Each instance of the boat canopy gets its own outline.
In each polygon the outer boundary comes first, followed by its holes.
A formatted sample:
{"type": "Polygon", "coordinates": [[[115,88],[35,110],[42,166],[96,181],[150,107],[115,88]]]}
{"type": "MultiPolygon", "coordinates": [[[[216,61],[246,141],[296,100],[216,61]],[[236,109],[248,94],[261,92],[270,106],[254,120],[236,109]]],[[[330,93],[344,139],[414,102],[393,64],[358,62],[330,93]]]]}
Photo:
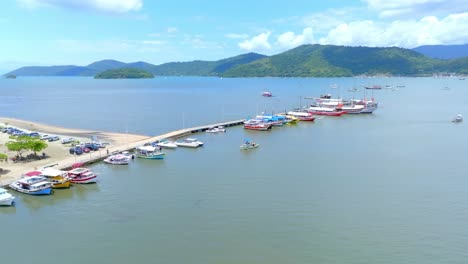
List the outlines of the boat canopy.
{"type": "Polygon", "coordinates": [[[60,170],[52,168],[44,168],[46,169],[42,170],[42,174],[40,175],[48,177],[62,176],[64,172],[60,170]]]}
{"type": "Polygon", "coordinates": [[[156,147],[150,146],[141,146],[136,148],[139,150],[142,151],[152,152],[156,150],[156,147]]]}
{"type": "Polygon", "coordinates": [[[26,176],[38,176],[42,174],[42,172],[40,171],[33,171],[25,173],[26,176]]]}

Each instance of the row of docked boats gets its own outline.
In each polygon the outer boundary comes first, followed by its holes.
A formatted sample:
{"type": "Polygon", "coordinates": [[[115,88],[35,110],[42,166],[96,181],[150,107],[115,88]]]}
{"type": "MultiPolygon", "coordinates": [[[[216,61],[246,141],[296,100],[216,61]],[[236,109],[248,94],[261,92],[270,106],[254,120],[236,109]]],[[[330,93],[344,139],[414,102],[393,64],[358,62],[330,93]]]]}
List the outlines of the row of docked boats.
{"type": "Polygon", "coordinates": [[[281,126],[291,124],[295,124],[299,121],[314,121],[315,117],[311,113],[300,111],[291,111],[284,114],[273,115],[269,115],[261,114],[263,115],[258,115],[254,118],[248,119],[244,122],[244,129],[265,131],[269,130],[274,126],[281,126]]]}
{"type": "Polygon", "coordinates": [[[320,98],[310,97],[306,97],[306,99],[312,99],[313,103],[307,108],[305,110],[310,113],[318,115],[333,116],[340,116],[344,114],[370,114],[374,112],[378,107],[378,103],[372,98],[371,100],[363,99],[356,100],[356,99],[347,100],[339,98],[332,98],[331,94],[326,94],[319,97],[320,98]]]}
{"type": "MultiPolygon", "coordinates": [[[[12,183],[8,186],[11,189],[21,193],[32,195],[48,195],[52,194],[52,189],[60,189],[69,188],[73,184],[80,184],[97,183],[97,174],[87,168],[80,167],[65,171],[55,169],[49,167],[42,170],[32,171],[24,174],[22,178],[12,183]]],[[[15,198],[4,189],[0,187],[0,205],[12,205],[15,198]]]]}

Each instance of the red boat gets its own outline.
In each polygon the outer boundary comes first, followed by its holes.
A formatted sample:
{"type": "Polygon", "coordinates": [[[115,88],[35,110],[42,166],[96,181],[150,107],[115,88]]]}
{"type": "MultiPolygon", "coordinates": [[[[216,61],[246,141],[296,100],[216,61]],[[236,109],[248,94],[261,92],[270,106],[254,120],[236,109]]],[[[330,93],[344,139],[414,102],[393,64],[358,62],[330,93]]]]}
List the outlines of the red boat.
{"type": "Polygon", "coordinates": [[[70,182],[75,183],[81,184],[92,183],[96,183],[97,181],[97,175],[89,169],[85,168],[75,168],[69,171],[68,172],[68,177],[70,178],[70,182]]]}
{"type": "Polygon", "coordinates": [[[342,111],[338,110],[335,108],[322,107],[316,106],[312,106],[307,109],[307,111],[310,113],[318,115],[333,116],[340,116],[347,113],[345,112],[347,111],[342,111]]]}
{"type": "Polygon", "coordinates": [[[264,131],[268,130],[272,128],[272,124],[268,124],[260,121],[254,120],[249,120],[244,123],[244,127],[245,129],[254,130],[264,131]]]}

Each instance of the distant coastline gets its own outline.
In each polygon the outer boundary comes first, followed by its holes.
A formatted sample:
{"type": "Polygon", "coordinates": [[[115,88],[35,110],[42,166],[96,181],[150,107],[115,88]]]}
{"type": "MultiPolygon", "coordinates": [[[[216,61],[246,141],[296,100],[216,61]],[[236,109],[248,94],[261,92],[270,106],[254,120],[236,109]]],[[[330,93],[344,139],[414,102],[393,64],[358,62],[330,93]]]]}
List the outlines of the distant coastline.
{"type": "Polygon", "coordinates": [[[133,68],[121,68],[119,69],[115,69],[107,70],[98,74],[93,77],[96,79],[143,79],[154,78],[154,76],[152,73],[145,71],[141,69],[133,68]]]}

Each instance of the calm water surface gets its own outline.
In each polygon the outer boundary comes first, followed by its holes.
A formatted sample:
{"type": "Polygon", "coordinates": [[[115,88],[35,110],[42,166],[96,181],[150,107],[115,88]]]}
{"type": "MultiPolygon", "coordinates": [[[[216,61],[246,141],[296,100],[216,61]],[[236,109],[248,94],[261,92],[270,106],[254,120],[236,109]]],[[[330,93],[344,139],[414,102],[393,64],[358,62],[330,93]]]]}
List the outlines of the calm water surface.
{"type": "Polygon", "coordinates": [[[382,106],[372,115],[324,118],[312,123],[302,123],[265,132],[246,131],[239,127],[231,128],[224,135],[196,134],[206,144],[203,148],[169,150],[164,161],[135,160],[128,166],[95,165],[91,167],[101,175],[97,185],[77,185],[68,190],[58,190],[51,196],[34,197],[18,194],[16,207],[0,208],[2,263],[180,263],[465,263],[468,259],[468,197],[467,128],[465,123],[454,124],[449,121],[458,113],[468,115],[468,82],[454,79],[411,78],[363,79],[279,79],[158,78],[151,80],[95,80],[88,78],[19,78],[15,80],[0,80],[0,115],[70,127],[116,131],[154,135],[180,128],[245,117],[264,111],[281,111],[308,103],[300,96],[317,96],[325,92],[348,97],[362,97],[364,92],[350,93],[348,88],[366,84],[407,85],[397,90],[368,91],[367,97],[375,97],[382,106]],[[260,148],[246,152],[238,151],[244,137],[262,144],[260,148]],[[269,89],[276,97],[263,99],[260,93],[269,89]],[[330,84],[339,84],[339,89],[329,89],[330,84]]]}

